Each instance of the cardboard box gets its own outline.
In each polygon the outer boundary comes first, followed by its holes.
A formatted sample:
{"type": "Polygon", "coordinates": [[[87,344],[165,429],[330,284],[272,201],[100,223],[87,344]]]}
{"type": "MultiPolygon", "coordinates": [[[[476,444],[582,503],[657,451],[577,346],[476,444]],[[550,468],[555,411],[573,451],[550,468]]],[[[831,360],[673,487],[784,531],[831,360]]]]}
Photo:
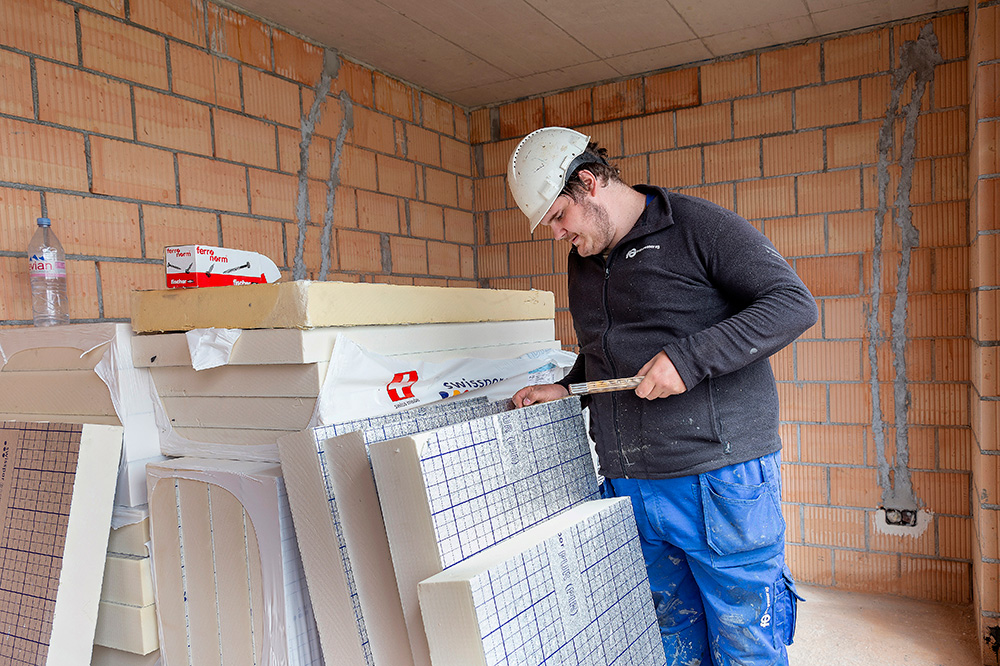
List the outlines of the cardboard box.
{"type": "Polygon", "coordinates": [[[280,277],[280,272],[272,260],[257,253],[233,249],[200,245],[166,246],[164,253],[164,266],[168,288],[182,288],[241,285],[276,282],[280,277]]]}

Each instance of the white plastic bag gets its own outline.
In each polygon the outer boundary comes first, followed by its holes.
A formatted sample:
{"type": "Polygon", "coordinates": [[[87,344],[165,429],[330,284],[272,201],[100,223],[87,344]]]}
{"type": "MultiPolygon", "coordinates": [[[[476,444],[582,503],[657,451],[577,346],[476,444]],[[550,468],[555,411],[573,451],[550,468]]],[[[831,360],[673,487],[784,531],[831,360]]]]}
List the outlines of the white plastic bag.
{"type": "Polygon", "coordinates": [[[566,351],[549,349],[532,352],[513,359],[500,360],[471,358],[458,358],[436,363],[420,361],[411,357],[385,357],[365,349],[345,336],[338,336],[310,425],[317,426],[380,415],[431,403],[462,394],[468,397],[486,396],[490,401],[507,398],[526,385],[550,383],[563,377],[575,360],[575,354],[566,351]]]}

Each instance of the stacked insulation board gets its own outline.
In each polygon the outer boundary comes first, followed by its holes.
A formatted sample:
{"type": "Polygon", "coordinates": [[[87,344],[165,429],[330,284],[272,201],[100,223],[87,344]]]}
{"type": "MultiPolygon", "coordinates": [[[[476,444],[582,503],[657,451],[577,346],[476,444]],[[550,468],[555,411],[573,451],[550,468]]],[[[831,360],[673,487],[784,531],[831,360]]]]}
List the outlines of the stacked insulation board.
{"type": "Polygon", "coordinates": [[[337,336],[344,336],[373,352],[387,356],[418,355],[423,362],[462,357],[513,358],[529,352],[561,347],[554,337],[554,302],[550,293],[323,282],[296,282],[228,288],[135,292],[133,303],[133,324],[137,332],[188,331],[199,327],[244,328],[219,367],[193,371],[188,336],[182,333],[143,334],[133,340],[133,364],[150,371],[163,408],[159,422],[161,451],[168,455],[188,455],[277,462],[277,439],[310,426],[337,336]]]}
{"type": "Polygon", "coordinates": [[[153,664],[159,655],[151,559],[146,545],[150,541],[148,512],[133,511],[133,521],[119,527],[112,527],[108,544],[95,639],[95,654],[92,666],[103,664],[153,664]]]}
{"type": "Polygon", "coordinates": [[[383,512],[390,549],[415,664],[430,665],[430,654],[418,604],[417,583],[581,502],[599,498],[598,485],[577,397],[562,400],[535,405],[371,445],[370,455],[383,512]]]}
{"type": "Polygon", "coordinates": [[[148,466],[152,547],[161,654],[166,664],[238,664],[306,666],[323,664],[280,467],[273,464],[234,461],[181,458],[148,466]]]}
{"type": "Polygon", "coordinates": [[[124,429],[124,450],[115,501],[118,505],[139,506],[145,503],[145,463],[161,458],[154,416],[154,404],[148,372],[132,366],[132,330],[127,324],[75,324],[43,328],[0,329],[0,419],[122,425],[124,429]]]}
{"type": "Polygon", "coordinates": [[[327,654],[337,653],[339,665],[398,666],[413,664],[384,528],[366,448],[371,443],[478,417],[504,409],[501,405],[488,403],[485,399],[452,400],[402,412],[313,428],[281,438],[278,443],[281,460],[321,641],[327,654]]]}
{"type": "Polygon", "coordinates": [[[663,666],[666,662],[630,500],[620,498],[585,502],[419,583],[419,599],[434,666],[540,666],[545,663],[578,666],[663,666]]]}
{"type": "Polygon", "coordinates": [[[116,481],[117,464],[122,450],[122,430],[120,426],[0,421],[0,442],[4,451],[0,461],[0,519],[2,523],[0,550],[0,663],[16,665],[88,666],[93,647],[116,481]]]}

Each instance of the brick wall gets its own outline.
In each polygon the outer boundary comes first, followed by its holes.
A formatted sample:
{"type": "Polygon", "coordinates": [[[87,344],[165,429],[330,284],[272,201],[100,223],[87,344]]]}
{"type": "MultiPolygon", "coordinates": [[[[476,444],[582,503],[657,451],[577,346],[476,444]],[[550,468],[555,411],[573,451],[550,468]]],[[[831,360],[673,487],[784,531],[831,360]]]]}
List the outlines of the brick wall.
{"type": "Polygon", "coordinates": [[[556,244],[544,227],[532,238],[507,189],[504,177],[508,156],[521,136],[542,125],[563,124],[589,134],[614,155],[627,182],[652,182],[712,200],[745,216],[771,238],[814,292],[822,315],[818,324],[772,360],[782,402],[784,454],[784,506],[790,563],[799,579],[823,585],[960,603],[970,602],[972,567],[970,381],[968,186],[968,76],[966,15],[964,11],[662,73],[475,110],[469,117],[474,156],[479,278],[493,287],[549,289],[556,292],[558,335],[565,341],[575,341],[565,299],[565,244],[556,244]],[[903,508],[920,506],[916,528],[890,529],[877,508],[903,508]],[[905,221],[910,219],[918,234],[916,246],[902,241],[905,221]],[[900,326],[891,323],[897,303],[907,307],[900,326]],[[909,124],[904,115],[915,92],[919,92],[909,124]],[[880,155],[879,136],[884,132],[886,149],[880,155]]]}
{"type": "Polygon", "coordinates": [[[997,81],[1000,76],[1000,2],[971,0],[969,8],[970,40],[969,76],[971,87],[970,112],[970,194],[971,276],[972,392],[972,427],[974,446],[972,450],[974,539],[973,562],[975,603],[983,645],[983,662],[994,666],[1000,662],[1000,590],[997,583],[1000,570],[1000,543],[997,536],[1000,519],[1000,487],[998,483],[998,463],[1000,456],[997,415],[1000,404],[1000,382],[997,375],[1000,334],[997,304],[1000,293],[1000,273],[997,262],[1000,221],[997,211],[1000,188],[1000,162],[997,157],[997,139],[1000,116],[997,81]]]}
{"type": "Polygon", "coordinates": [[[0,3],[0,326],[31,323],[25,250],[38,216],[48,215],[67,253],[71,318],[75,321],[128,319],[130,289],[163,288],[162,253],[164,245],[193,242],[259,251],[290,273],[294,268],[301,222],[304,239],[301,267],[306,277],[317,278],[324,267],[330,279],[475,286],[471,168],[466,111],[393,78],[330,54],[325,63],[332,78],[321,90],[325,51],[285,32],[203,0],[14,0],[0,3]],[[322,257],[324,223],[331,239],[327,266],[322,257]],[[309,116],[320,89],[318,115],[309,116]]]}

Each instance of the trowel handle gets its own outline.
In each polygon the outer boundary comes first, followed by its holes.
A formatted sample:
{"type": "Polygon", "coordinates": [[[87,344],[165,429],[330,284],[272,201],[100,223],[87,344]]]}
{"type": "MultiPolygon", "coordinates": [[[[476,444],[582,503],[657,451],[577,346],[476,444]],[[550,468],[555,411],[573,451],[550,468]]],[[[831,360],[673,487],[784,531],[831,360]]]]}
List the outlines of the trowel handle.
{"type": "Polygon", "coordinates": [[[571,395],[584,395],[632,389],[638,386],[644,378],[644,376],[634,376],[634,377],[604,380],[599,380],[581,383],[569,384],[568,388],[571,395]]]}

